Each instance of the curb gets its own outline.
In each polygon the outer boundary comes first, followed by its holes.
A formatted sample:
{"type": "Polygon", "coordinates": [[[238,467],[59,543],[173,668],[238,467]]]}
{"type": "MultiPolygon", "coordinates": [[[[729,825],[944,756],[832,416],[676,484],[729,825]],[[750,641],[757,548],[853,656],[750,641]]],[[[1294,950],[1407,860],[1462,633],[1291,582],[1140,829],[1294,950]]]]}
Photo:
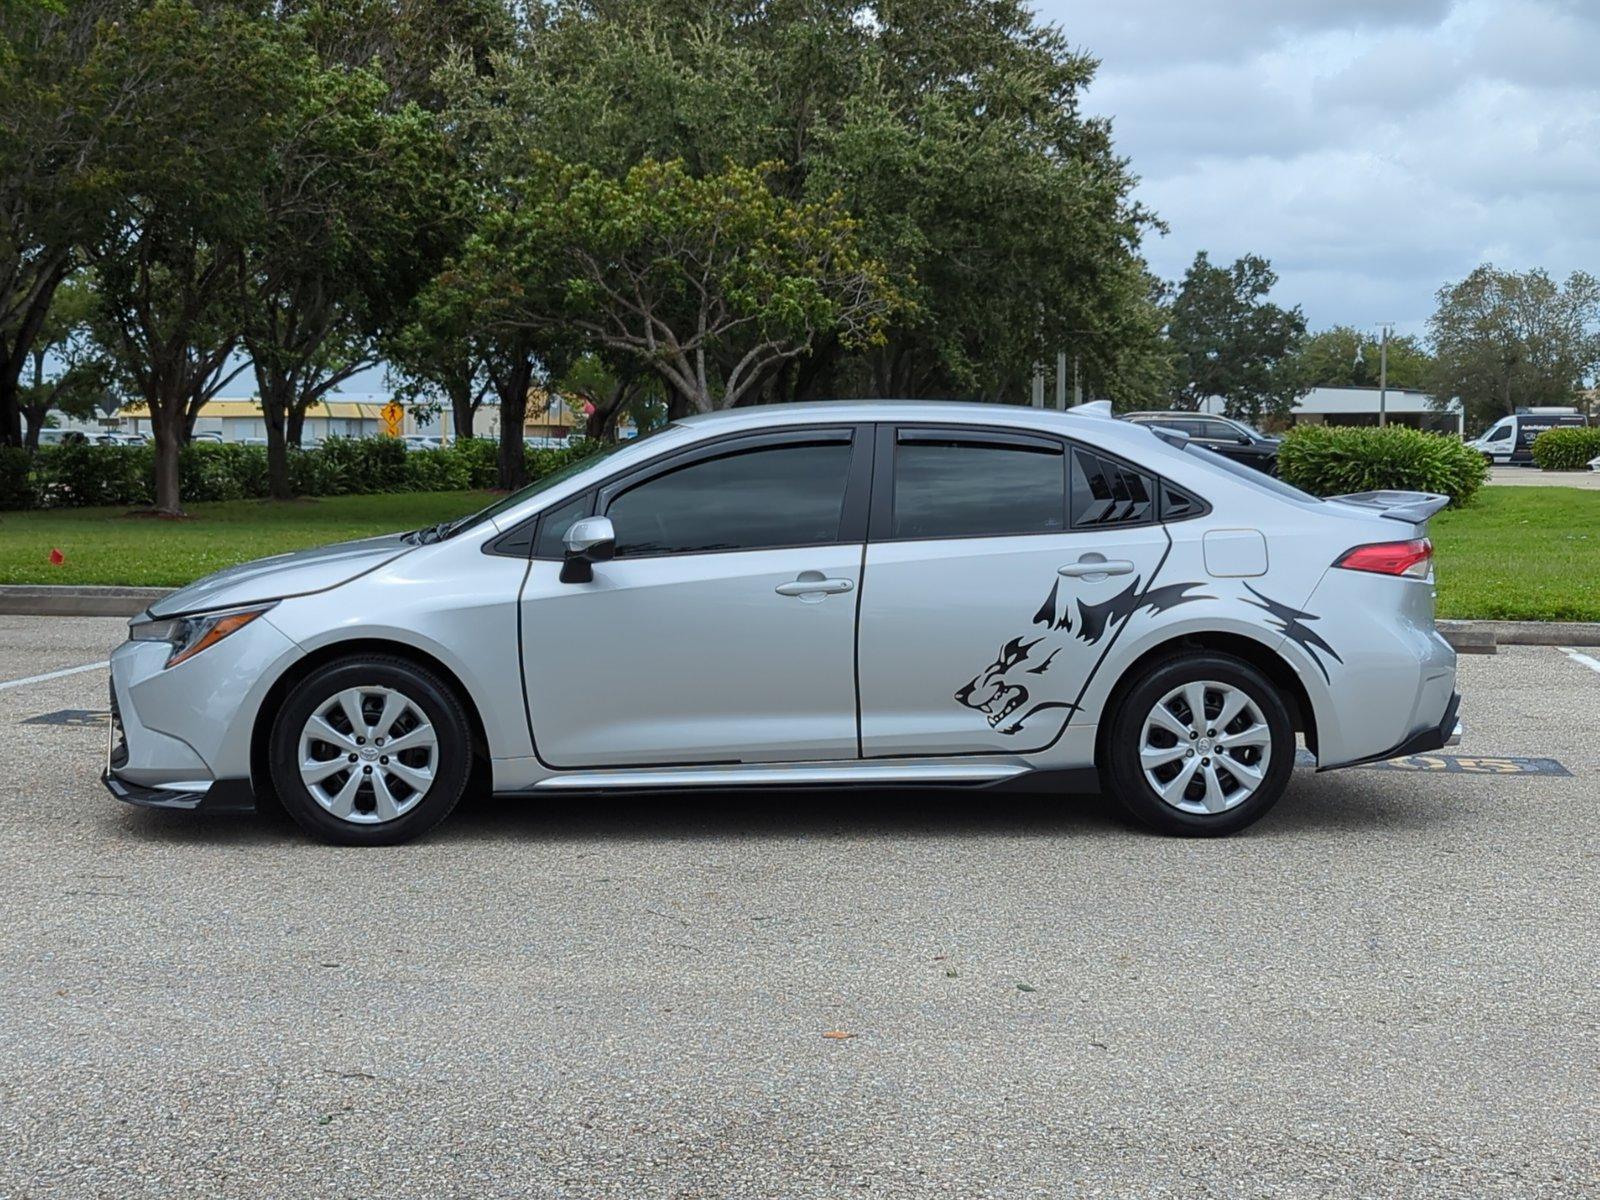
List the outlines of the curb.
{"type": "Polygon", "coordinates": [[[0,585],[0,615],[49,616],[130,617],[138,614],[151,603],[172,593],[174,588],[41,585],[0,585]]]}
{"type": "Polygon", "coordinates": [[[1478,620],[1467,621],[1441,620],[1436,623],[1439,630],[1459,653],[1494,653],[1497,645],[1534,645],[1588,647],[1600,647],[1600,622],[1582,622],[1478,620]]]}

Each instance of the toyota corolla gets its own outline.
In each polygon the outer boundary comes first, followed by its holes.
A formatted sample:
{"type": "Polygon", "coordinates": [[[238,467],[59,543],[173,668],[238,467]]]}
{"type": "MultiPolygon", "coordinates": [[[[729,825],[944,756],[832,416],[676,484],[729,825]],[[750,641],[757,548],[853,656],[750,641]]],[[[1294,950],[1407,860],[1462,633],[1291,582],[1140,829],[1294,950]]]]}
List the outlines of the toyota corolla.
{"type": "Polygon", "coordinates": [[[1285,792],[1301,740],[1322,770],[1437,749],[1458,737],[1455,654],[1436,630],[1429,521],[1445,497],[1390,491],[1319,500],[1191,444],[1183,435],[1113,420],[1103,403],[1067,412],[946,403],[838,403],[744,410],[689,419],[582,461],[455,523],[248,563],[210,576],[150,606],[112,657],[108,788],[133,804],[204,810],[243,809],[272,794],[310,834],[344,844],[398,843],[440,823],[470,787],[536,798],[580,791],[905,785],[992,787],[1026,780],[1067,793],[1105,790],[1151,828],[1174,834],[1229,834],[1262,817],[1285,792]]]}

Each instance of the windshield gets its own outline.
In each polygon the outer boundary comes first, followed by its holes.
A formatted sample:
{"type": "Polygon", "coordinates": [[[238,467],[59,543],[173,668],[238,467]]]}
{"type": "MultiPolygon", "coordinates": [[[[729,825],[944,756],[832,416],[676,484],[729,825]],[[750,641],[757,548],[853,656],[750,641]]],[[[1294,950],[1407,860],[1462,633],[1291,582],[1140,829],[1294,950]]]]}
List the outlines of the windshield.
{"type": "Polygon", "coordinates": [[[595,453],[585,455],[509,494],[492,504],[465,517],[425,529],[414,531],[406,536],[422,542],[430,542],[449,538],[479,525],[603,461],[623,448],[638,443],[636,438],[625,441],[619,441],[595,453]]]}

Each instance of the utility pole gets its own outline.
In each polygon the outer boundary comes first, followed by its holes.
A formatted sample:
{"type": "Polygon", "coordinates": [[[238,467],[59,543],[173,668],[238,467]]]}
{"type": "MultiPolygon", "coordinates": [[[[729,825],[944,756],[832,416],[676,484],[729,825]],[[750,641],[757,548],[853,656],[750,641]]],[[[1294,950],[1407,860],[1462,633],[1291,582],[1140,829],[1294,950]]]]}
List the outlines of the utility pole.
{"type": "Polygon", "coordinates": [[[1066,410],[1066,351],[1062,349],[1057,351],[1055,390],[1055,407],[1059,410],[1066,410]]]}
{"type": "Polygon", "coordinates": [[[1386,323],[1382,328],[1380,344],[1380,385],[1379,408],[1379,427],[1387,426],[1386,394],[1387,382],[1387,350],[1391,329],[1386,323]]]}

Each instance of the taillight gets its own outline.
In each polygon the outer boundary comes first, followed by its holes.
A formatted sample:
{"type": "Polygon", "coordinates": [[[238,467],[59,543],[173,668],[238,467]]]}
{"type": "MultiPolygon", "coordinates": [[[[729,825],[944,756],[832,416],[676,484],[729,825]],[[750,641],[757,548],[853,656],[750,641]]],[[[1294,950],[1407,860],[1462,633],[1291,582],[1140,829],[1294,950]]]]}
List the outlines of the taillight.
{"type": "Polygon", "coordinates": [[[1423,538],[1401,541],[1369,544],[1354,547],[1339,558],[1334,565],[1341,568],[1402,577],[1425,579],[1429,575],[1433,550],[1430,539],[1423,538]]]}

